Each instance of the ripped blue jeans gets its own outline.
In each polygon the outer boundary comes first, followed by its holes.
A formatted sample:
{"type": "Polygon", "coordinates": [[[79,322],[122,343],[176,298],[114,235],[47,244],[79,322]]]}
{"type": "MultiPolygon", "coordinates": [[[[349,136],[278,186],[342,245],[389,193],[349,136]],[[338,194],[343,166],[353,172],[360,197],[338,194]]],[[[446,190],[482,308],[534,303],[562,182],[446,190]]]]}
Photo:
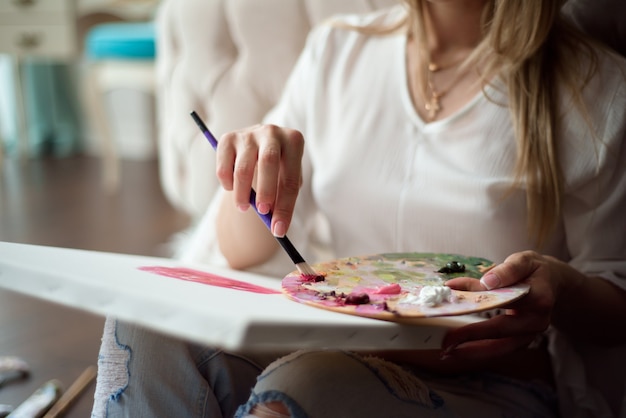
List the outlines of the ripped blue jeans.
{"type": "Polygon", "coordinates": [[[553,393],[547,388],[492,375],[465,376],[450,378],[418,377],[417,373],[376,357],[365,357],[352,353],[334,350],[300,351],[276,359],[276,355],[255,354],[254,358],[205,347],[162,335],[139,327],[107,319],[98,364],[99,368],[92,417],[180,417],[247,418],[256,405],[272,401],[282,401],[294,418],[371,417],[417,418],[422,417],[558,417],[553,393]]]}

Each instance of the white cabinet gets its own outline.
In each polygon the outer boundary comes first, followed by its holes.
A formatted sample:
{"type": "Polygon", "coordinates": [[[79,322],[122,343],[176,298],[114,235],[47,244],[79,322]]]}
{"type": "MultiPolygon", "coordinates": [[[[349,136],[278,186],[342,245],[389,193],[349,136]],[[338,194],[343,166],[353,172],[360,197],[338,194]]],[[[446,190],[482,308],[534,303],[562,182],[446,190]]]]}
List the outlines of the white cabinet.
{"type": "Polygon", "coordinates": [[[32,56],[67,59],[75,55],[78,50],[76,31],[76,21],[75,0],[0,0],[0,53],[7,53],[17,57],[32,56]]]}

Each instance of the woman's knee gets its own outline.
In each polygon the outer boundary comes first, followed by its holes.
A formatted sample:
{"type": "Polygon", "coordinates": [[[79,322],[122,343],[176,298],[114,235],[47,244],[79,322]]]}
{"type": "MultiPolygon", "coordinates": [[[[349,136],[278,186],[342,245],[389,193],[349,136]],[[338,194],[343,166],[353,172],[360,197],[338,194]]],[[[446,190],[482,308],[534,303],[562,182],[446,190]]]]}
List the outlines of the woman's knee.
{"type": "Polygon", "coordinates": [[[282,408],[279,412],[283,413],[287,410],[287,416],[296,418],[314,416],[335,416],[343,414],[347,416],[358,416],[362,413],[369,413],[379,409],[384,417],[384,409],[391,405],[398,410],[406,411],[407,416],[416,411],[437,409],[440,405],[439,400],[420,379],[396,365],[380,359],[363,357],[350,353],[334,351],[310,351],[298,352],[282,358],[268,366],[258,379],[248,403],[239,410],[241,417],[261,409],[254,409],[261,404],[266,406],[273,402],[279,402],[282,408]]]}

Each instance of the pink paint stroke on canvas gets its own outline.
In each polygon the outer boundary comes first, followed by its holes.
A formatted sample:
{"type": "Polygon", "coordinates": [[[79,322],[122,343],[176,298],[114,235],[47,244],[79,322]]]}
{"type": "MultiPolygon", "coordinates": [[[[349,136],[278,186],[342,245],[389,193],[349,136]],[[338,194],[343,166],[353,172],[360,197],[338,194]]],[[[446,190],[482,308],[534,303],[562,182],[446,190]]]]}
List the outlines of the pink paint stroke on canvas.
{"type": "Polygon", "coordinates": [[[228,278],[220,276],[210,273],[192,269],[179,267],[149,266],[139,267],[140,270],[157,274],[162,276],[214,286],[262,294],[280,294],[281,292],[276,290],[256,285],[242,281],[228,278]]]}

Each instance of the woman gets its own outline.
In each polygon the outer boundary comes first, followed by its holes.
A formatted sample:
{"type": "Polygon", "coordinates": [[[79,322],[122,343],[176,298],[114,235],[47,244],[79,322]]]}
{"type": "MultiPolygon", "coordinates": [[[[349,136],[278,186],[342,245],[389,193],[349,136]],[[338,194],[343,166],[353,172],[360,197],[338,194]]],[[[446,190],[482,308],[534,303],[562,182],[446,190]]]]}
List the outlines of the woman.
{"type": "Polygon", "coordinates": [[[488,258],[499,264],[479,281],[455,279],[446,283],[455,289],[486,290],[526,281],[531,285],[529,294],[493,318],[449,331],[440,352],[392,352],[371,356],[331,351],[293,353],[276,361],[264,371],[247,358],[161,337],[128,325],[117,324],[118,343],[132,347],[129,382],[108,405],[109,415],[232,416],[287,417],[369,416],[420,417],[461,416],[609,416],[616,413],[585,384],[583,364],[563,364],[564,359],[581,355],[580,347],[609,350],[626,343],[626,332],[620,319],[626,317],[626,222],[622,213],[626,203],[626,117],[626,64],[570,28],[558,14],[563,1],[487,0],[405,0],[405,6],[364,16],[348,16],[314,30],[279,103],[263,124],[225,135],[219,140],[217,174],[224,188],[216,223],[219,250],[233,268],[246,269],[276,261],[280,254],[277,244],[248,206],[250,187],[255,186],[259,211],[273,213],[272,234],[282,237],[286,232],[311,261],[317,221],[321,215],[331,231],[327,244],[334,257],[400,251],[460,253],[488,258]]]}

